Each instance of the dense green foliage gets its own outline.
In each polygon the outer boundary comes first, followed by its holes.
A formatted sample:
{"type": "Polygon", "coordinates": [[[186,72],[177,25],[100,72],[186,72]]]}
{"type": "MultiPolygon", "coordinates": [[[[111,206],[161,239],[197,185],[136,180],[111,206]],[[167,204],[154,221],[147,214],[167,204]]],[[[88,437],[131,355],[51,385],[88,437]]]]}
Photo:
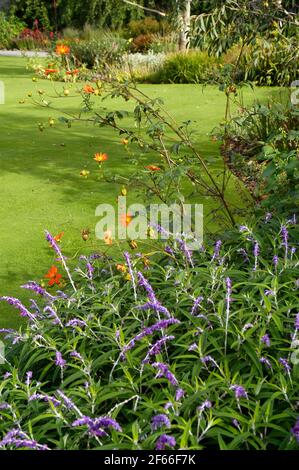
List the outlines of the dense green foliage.
{"type": "Polygon", "coordinates": [[[298,311],[298,258],[293,248],[298,236],[298,227],[293,219],[287,222],[274,220],[268,214],[266,219],[253,226],[244,226],[222,245],[218,240],[215,247],[189,253],[182,241],[170,240],[165,252],[157,246],[155,255],[130,256],[126,253],[124,264],[115,266],[115,262],[100,255],[82,259],[73,278],[76,292],[70,287],[63,293],[49,294],[34,283],[24,287],[40,293],[41,298],[27,309],[12,299],[6,299],[29,318],[28,328],[21,332],[5,331],[15,344],[7,354],[8,363],[1,369],[6,378],[1,382],[0,429],[6,439],[0,444],[6,448],[16,448],[10,431],[23,432],[18,447],[36,447],[38,443],[53,449],[153,449],[164,434],[174,437],[179,449],[295,449],[297,445],[291,431],[297,419],[298,373],[296,342],[299,324],[298,311]],[[108,418],[116,421],[101,427],[94,418],[108,418]]]}
{"type": "Polygon", "coordinates": [[[0,12],[0,49],[8,49],[12,47],[13,41],[15,37],[19,35],[19,34],[24,28],[24,23],[13,16],[7,16],[2,12],[0,12]]]}

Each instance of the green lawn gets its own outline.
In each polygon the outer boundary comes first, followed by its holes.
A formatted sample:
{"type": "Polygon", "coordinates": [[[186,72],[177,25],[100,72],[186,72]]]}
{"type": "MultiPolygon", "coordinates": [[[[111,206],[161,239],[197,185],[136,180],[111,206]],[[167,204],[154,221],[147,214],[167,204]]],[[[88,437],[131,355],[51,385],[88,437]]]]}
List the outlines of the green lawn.
{"type": "MultiPolygon", "coordinates": [[[[103,202],[114,203],[120,188],[95,180],[96,166],[91,156],[98,151],[109,153],[109,161],[105,164],[109,170],[129,171],[128,158],[117,134],[109,129],[98,129],[81,123],[69,129],[56,121],[59,114],[55,115],[56,123],[52,129],[48,127],[49,110],[35,107],[26,100],[26,95],[36,87],[51,91],[52,84],[40,80],[36,86],[32,81],[32,74],[26,70],[26,58],[0,58],[0,80],[4,81],[6,89],[6,103],[0,106],[1,139],[0,144],[1,231],[0,236],[0,295],[13,295],[25,301],[30,297],[19,286],[28,280],[40,280],[53,262],[53,255],[44,240],[43,232],[46,227],[54,234],[64,231],[63,248],[70,259],[86,250],[94,250],[98,246],[93,236],[87,244],[81,238],[81,229],[89,227],[92,231],[97,221],[94,214],[96,206],[103,202]],[[84,167],[91,171],[90,179],[81,179],[80,172],[84,167]],[[39,121],[47,126],[42,134],[38,129],[39,121]]],[[[167,107],[177,119],[183,121],[189,119],[196,121],[198,146],[205,158],[216,168],[221,164],[217,143],[212,142],[208,134],[222,119],[224,107],[224,94],[218,91],[217,87],[203,87],[196,85],[143,85],[143,89],[153,97],[161,96],[165,101],[167,107]]],[[[0,306],[0,327],[15,326],[19,321],[18,313],[1,301],[0,306]]],[[[261,88],[254,92],[247,88],[244,93],[245,102],[250,102],[256,97],[263,99],[270,95],[269,89],[261,88]]],[[[77,109],[80,99],[72,92],[73,96],[64,101],[69,109],[77,109]]],[[[238,197],[232,180],[230,198],[236,201],[238,197]]],[[[118,106],[114,101],[105,106],[118,106]]]]}

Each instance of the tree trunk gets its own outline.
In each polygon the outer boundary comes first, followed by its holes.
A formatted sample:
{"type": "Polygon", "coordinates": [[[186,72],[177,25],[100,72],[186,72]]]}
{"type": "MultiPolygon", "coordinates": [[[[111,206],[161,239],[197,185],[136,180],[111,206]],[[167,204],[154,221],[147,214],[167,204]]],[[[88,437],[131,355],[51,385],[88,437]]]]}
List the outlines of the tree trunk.
{"type": "Polygon", "coordinates": [[[183,11],[180,12],[180,28],[179,47],[180,51],[187,51],[189,47],[190,37],[189,39],[191,20],[191,6],[192,0],[185,0],[184,3],[184,7],[183,11]]]}

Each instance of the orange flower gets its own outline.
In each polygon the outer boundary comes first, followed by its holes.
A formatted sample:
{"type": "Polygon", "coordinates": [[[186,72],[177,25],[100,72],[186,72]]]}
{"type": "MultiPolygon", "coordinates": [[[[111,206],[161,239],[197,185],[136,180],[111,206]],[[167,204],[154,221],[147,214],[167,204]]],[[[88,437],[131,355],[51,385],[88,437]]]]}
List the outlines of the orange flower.
{"type": "Polygon", "coordinates": [[[48,284],[50,287],[54,285],[55,284],[60,285],[60,283],[62,276],[59,272],[58,274],[58,269],[56,266],[52,266],[48,272],[45,276],[45,278],[49,279],[48,284]]]}
{"type": "Polygon", "coordinates": [[[122,214],[121,217],[121,224],[126,227],[130,224],[133,218],[130,214],[122,214]]]}
{"type": "Polygon", "coordinates": [[[55,236],[54,235],[54,240],[59,243],[64,235],[64,232],[61,232],[61,233],[55,236]]]}
{"type": "Polygon", "coordinates": [[[127,139],[122,139],[121,142],[124,146],[127,146],[129,144],[129,140],[127,139]]]}
{"type": "Polygon", "coordinates": [[[161,169],[160,167],[153,165],[149,165],[145,167],[147,169],[151,171],[160,171],[161,169]]]}
{"type": "Polygon", "coordinates": [[[83,89],[84,92],[88,94],[93,94],[95,93],[95,89],[91,86],[89,85],[85,85],[83,89]]]}
{"type": "Polygon", "coordinates": [[[123,273],[126,273],[127,269],[125,265],[121,264],[117,264],[116,267],[117,270],[123,273]]]}
{"type": "Polygon", "coordinates": [[[60,55],[65,55],[70,53],[70,47],[66,45],[60,44],[62,45],[57,45],[56,48],[56,53],[60,55]]]}
{"type": "Polygon", "coordinates": [[[48,76],[48,75],[57,73],[60,71],[57,69],[45,69],[45,75],[48,76]]]}
{"type": "Polygon", "coordinates": [[[112,245],[112,234],[111,230],[107,230],[105,233],[104,240],[105,244],[108,245],[112,245]]]}
{"type": "Polygon", "coordinates": [[[107,160],[108,160],[108,155],[105,153],[96,153],[94,156],[94,160],[98,162],[99,163],[101,163],[107,160]]]}
{"type": "Polygon", "coordinates": [[[65,73],[68,75],[75,75],[79,74],[80,70],[79,72],[79,69],[74,69],[76,70],[68,71],[65,73]]]}

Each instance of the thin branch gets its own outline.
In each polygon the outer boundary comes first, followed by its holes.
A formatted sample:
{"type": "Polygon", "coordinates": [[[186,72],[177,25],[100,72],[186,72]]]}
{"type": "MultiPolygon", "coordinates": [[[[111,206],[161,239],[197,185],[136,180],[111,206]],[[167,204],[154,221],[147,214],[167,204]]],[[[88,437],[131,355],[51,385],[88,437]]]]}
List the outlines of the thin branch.
{"type": "Polygon", "coordinates": [[[123,2],[135,7],[154,13],[155,13],[163,17],[169,16],[168,15],[168,14],[162,11],[157,10],[142,6],[136,3],[129,0],[122,0],[123,2]]]}

